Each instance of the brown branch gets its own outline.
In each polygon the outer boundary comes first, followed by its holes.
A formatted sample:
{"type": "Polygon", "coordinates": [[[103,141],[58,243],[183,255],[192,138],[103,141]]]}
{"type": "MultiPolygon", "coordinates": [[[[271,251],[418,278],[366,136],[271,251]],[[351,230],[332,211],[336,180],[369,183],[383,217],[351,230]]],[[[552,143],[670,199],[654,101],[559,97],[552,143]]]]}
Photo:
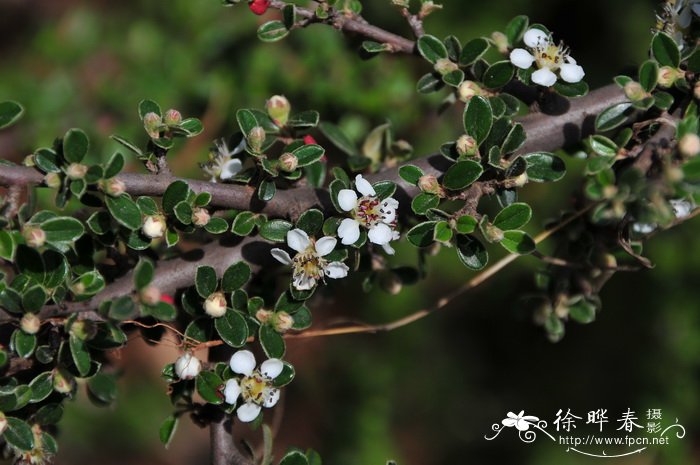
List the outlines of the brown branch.
{"type": "Polygon", "coordinates": [[[236,448],[232,431],[230,416],[223,414],[223,412],[218,412],[219,418],[214,419],[210,424],[211,459],[210,460],[211,465],[253,465],[253,462],[247,458],[236,448]]]}

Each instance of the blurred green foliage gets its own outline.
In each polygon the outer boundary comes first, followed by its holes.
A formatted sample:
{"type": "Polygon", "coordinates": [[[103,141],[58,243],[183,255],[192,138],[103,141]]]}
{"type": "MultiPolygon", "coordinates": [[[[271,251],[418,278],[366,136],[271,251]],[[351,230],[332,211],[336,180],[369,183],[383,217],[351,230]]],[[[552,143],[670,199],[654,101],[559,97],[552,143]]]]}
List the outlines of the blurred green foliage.
{"type": "MultiPolygon", "coordinates": [[[[612,417],[624,409],[664,408],[667,423],[677,417],[690,433],[700,428],[700,323],[699,302],[700,246],[692,223],[654,238],[647,252],[657,266],[654,270],[616,276],[602,294],[604,310],[597,322],[587,326],[570,325],[564,341],[552,346],[531,322],[531,314],[518,306],[517,297],[531,290],[532,271],[540,264],[527,257],[481,288],[452,303],[446,311],[390,334],[344,337],[290,344],[290,356],[300,374],[288,389],[286,413],[278,440],[280,451],[291,443],[315,447],[330,465],[380,464],[393,457],[402,465],[463,463],[582,464],[594,461],[539,443],[528,447],[512,437],[489,443],[482,438],[506,412],[525,410],[551,421],[559,408],[585,411],[608,407],[612,417]]],[[[23,121],[0,140],[4,158],[20,159],[36,147],[48,145],[69,127],[82,127],[90,134],[96,157],[106,157],[119,147],[107,137],[113,133],[142,141],[146,138],[137,119],[136,103],[146,97],[204,120],[205,133],[173,156],[178,174],[197,176],[196,162],[204,160],[210,140],[233,132],[235,108],[261,106],[271,94],[284,93],[297,108],[317,108],[325,119],[339,121],[356,140],[389,117],[399,137],[414,143],[418,154],[430,152],[458,133],[459,119],[449,112],[438,119],[439,96],[418,96],[413,86],[428,65],[418,58],[385,56],[364,60],[358,58],[360,38],[345,38],[332,29],[319,26],[296,32],[279,44],[262,44],[255,39],[256,20],[244,6],[225,10],[217,0],[86,2],[83,1],[0,2],[0,29],[4,30],[0,56],[0,98],[21,101],[28,111],[23,121]]],[[[453,33],[464,40],[502,28],[511,17],[521,13],[549,26],[585,68],[592,88],[608,83],[613,76],[644,60],[654,16],[654,3],[648,0],[568,2],[553,0],[495,0],[483,3],[446,0],[444,11],[428,18],[426,30],[439,36],[453,33]]],[[[62,436],[64,447],[58,455],[74,463],[89,463],[113,451],[123,464],[158,456],[169,463],[183,463],[182,456],[160,451],[156,426],[170,411],[155,369],[152,378],[138,384],[127,372],[118,410],[103,418],[103,412],[82,402],[69,407],[62,436]]],[[[336,313],[371,322],[388,321],[423,307],[470,277],[449,252],[430,259],[431,279],[392,297],[377,291],[358,297],[359,279],[346,288],[332,287],[341,295],[323,311],[330,320],[336,313]]],[[[528,229],[536,233],[549,213],[555,214],[576,184],[572,173],[561,184],[526,188],[527,200],[540,208],[528,229]]],[[[696,464],[699,439],[692,433],[670,446],[655,448],[624,463],[696,464]]],[[[383,1],[365,1],[367,19],[388,29],[409,34],[405,21],[383,1]]]]}

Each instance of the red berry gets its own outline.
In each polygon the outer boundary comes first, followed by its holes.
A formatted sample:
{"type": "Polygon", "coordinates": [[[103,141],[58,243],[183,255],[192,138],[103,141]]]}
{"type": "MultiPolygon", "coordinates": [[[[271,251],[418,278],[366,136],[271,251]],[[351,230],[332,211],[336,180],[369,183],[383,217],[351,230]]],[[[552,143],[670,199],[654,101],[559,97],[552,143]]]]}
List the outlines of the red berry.
{"type": "Polygon", "coordinates": [[[303,140],[306,145],[310,145],[313,144],[317,145],[317,143],[313,136],[309,135],[305,135],[303,138],[303,140]]]}
{"type": "Polygon", "coordinates": [[[270,2],[269,0],[254,0],[249,3],[249,8],[254,14],[259,15],[263,15],[267,10],[269,8],[270,2]]]}
{"type": "Polygon", "coordinates": [[[162,294],[160,300],[171,305],[174,305],[174,301],[173,297],[167,294],[162,294]]]}

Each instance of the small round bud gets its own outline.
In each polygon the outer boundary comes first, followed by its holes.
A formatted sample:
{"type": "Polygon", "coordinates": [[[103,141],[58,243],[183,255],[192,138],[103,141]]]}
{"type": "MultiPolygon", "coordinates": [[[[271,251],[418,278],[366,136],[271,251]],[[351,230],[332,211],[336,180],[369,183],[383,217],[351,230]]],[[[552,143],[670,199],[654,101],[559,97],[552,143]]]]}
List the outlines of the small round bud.
{"type": "Polygon", "coordinates": [[[297,156],[291,153],[285,153],[280,156],[279,161],[279,168],[283,171],[290,173],[297,169],[298,165],[298,160],[297,156]]]}
{"type": "Polygon", "coordinates": [[[686,158],[696,157],[700,152],[700,138],[697,134],[693,133],[688,133],[683,136],[678,143],[678,149],[682,156],[686,158]]]}
{"type": "Polygon", "coordinates": [[[443,6],[440,4],[436,4],[431,0],[427,0],[421,3],[421,7],[419,13],[419,18],[424,18],[426,17],[435,11],[440,10],[443,6]]]}
{"type": "Polygon", "coordinates": [[[148,134],[151,138],[156,139],[160,137],[160,126],[162,125],[162,121],[161,117],[157,114],[153,112],[149,112],[144,116],[143,120],[144,128],[148,134]]]}
{"type": "Polygon", "coordinates": [[[516,177],[513,181],[513,186],[516,187],[521,187],[528,183],[529,179],[527,172],[523,172],[522,174],[516,177]]]}
{"type": "Polygon", "coordinates": [[[200,207],[196,207],[193,211],[191,219],[193,224],[200,227],[204,226],[208,224],[211,218],[210,212],[204,208],[200,207]]]}
{"type": "Polygon", "coordinates": [[[170,305],[174,305],[175,303],[174,299],[171,295],[167,294],[162,294],[160,300],[170,305]]]}
{"type": "Polygon", "coordinates": [[[264,128],[256,126],[252,128],[247,137],[248,142],[249,146],[253,152],[259,153],[261,150],[265,140],[266,134],[264,128]]]}
{"type": "Polygon", "coordinates": [[[675,166],[670,166],[665,168],[664,175],[665,173],[666,178],[669,182],[674,183],[681,182],[685,176],[683,171],[681,167],[675,166]]]}
{"type": "Polygon", "coordinates": [[[140,298],[141,302],[147,305],[153,306],[158,304],[161,300],[162,294],[159,288],[153,285],[149,285],[144,288],[140,291],[140,298]]]}
{"type": "Polygon", "coordinates": [[[34,156],[33,154],[29,154],[23,159],[22,164],[27,167],[34,167],[35,165],[35,161],[34,156]]]}
{"type": "Polygon", "coordinates": [[[618,190],[617,186],[613,185],[608,185],[603,188],[603,189],[602,193],[604,198],[609,199],[613,198],[618,192],[618,190]]]}
{"type": "Polygon", "coordinates": [[[392,0],[392,5],[403,8],[407,8],[411,5],[409,5],[409,0],[392,0]]]}
{"type": "Polygon", "coordinates": [[[661,66],[658,71],[658,78],[657,82],[659,86],[666,88],[671,87],[680,76],[679,70],[675,68],[668,66],[661,66]]]}
{"type": "Polygon", "coordinates": [[[44,178],[44,182],[46,186],[50,188],[57,189],[61,187],[62,181],[61,177],[59,173],[55,173],[51,172],[53,173],[47,173],[44,178]]]}
{"type": "Polygon", "coordinates": [[[79,163],[71,163],[66,170],[66,174],[71,180],[75,180],[84,178],[87,173],[88,169],[87,165],[79,163]]]}
{"type": "Polygon", "coordinates": [[[85,341],[90,340],[96,336],[98,328],[95,322],[90,320],[80,320],[72,323],[69,330],[69,333],[74,336],[81,340],[85,341]]]}
{"type": "Polygon", "coordinates": [[[291,329],[294,323],[293,317],[286,312],[282,311],[274,313],[274,317],[272,323],[274,329],[279,333],[283,333],[291,329]]]}
{"type": "Polygon", "coordinates": [[[272,318],[274,316],[274,312],[267,310],[263,309],[259,309],[256,313],[256,318],[260,323],[265,324],[269,322],[272,318]]]}
{"type": "Polygon", "coordinates": [[[33,313],[25,313],[20,321],[20,327],[22,331],[30,335],[35,334],[39,331],[41,324],[41,320],[33,313]]]}
{"type": "Polygon", "coordinates": [[[287,123],[291,108],[290,102],[284,96],[276,95],[270,98],[266,103],[266,109],[269,115],[278,126],[283,126],[287,123]]]}
{"type": "Polygon", "coordinates": [[[85,284],[80,281],[76,281],[78,282],[73,283],[70,287],[71,292],[77,296],[79,296],[85,293],[86,289],[86,288],[85,284]]]}
{"type": "Polygon", "coordinates": [[[555,315],[559,318],[563,319],[568,317],[569,313],[569,301],[568,297],[564,294],[560,294],[557,298],[555,306],[553,310],[555,315]]]}
{"type": "Polygon", "coordinates": [[[53,372],[53,386],[54,390],[62,394],[69,394],[73,391],[75,386],[75,382],[72,376],[68,373],[62,370],[56,369],[53,372]]]}
{"type": "Polygon", "coordinates": [[[478,154],[478,144],[474,138],[465,134],[458,138],[456,142],[456,149],[458,154],[464,156],[472,156],[478,154]]]}
{"type": "Polygon", "coordinates": [[[175,363],[175,372],[178,377],[183,380],[195,379],[201,370],[201,361],[190,353],[188,352],[178,358],[175,363]]]}
{"type": "Polygon", "coordinates": [[[226,299],[224,293],[220,292],[216,292],[208,296],[204,303],[204,309],[207,314],[214,318],[218,318],[222,316],[226,313],[227,305],[226,299]]]}
{"type": "Polygon", "coordinates": [[[249,8],[254,14],[259,15],[263,15],[267,10],[269,8],[270,2],[269,0],[252,0],[249,4],[249,8]]]}
{"type": "Polygon", "coordinates": [[[491,34],[491,39],[498,50],[500,54],[507,54],[509,50],[508,43],[508,39],[506,35],[498,31],[496,31],[491,34]]]}
{"type": "Polygon", "coordinates": [[[485,227],[485,233],[486,239],[492,242],[500,242],[504,239],[504,235],[503,231],[499,228],[491,224],[490,224],[485,227]]]}
{"type": "Polygon", "coordinates": [[[153,239],[162,237],[164,235],[166,228],[165,218],[160,215],[155,215],[151,216],[147,216],[144,221],[142,228],[143,234],[149,238],[153,239]]]}
{"type": "Polygon", "coordinates": [[[419,178],[418,183],[418,187],[424,192],[432,194],[439,195],[443,192],[443,190],[438,181],[436,177],[432,175],[424,175],[419,178]]]}
{"type": "Polygon", "coordinates": [[[40,248],[45,244],[46,240],[46,234],[40,227],[36,226],[29,225],[25,225],[22,231],[22,235],[25,240],[26,244],[30,247],[35,248],[40,248]]]}
{"type": "Polygon", "coordinates": [[[164,125],[172,126],[177,125],[182,122],[182,116],[180,112],[174,109],[169,109],[165,114],[163,118],[164,125]]]}
{"type": "Polygon", "coordinates": [[[400,278],[393,272],[389,272],[381,273],[380,278],[380,286],[383,290],[392,295],[398,295],[402,289],[403,284],[400,278]]]}
{"type": "Polygon", "coordinates": [[[303,137],[303,141],[305,145],[318,145],[317,141],[314,138],[314,137],[308,134],[304,136],[303,137]]]}
{"type": "Polygon", "coordinates": [[[116,178],[109,178],[111,179],[101,180],[98,184],[99,189],[108,195],[112,197],[118,197],[126,192],[126,186],[124,182],[120,179],[116,178]]]}
{"type": "Polygon", "coordinates": [[[442,58],[437,60],[434,66],[435,71],[436,71],[442,75],[446,75],[455,70],[459,69],[458,65],[450,60],[446,58],[442,58]]]}
{"type": "Polygon", "coordinates": [[[481,95],[482,91],[481,87],[473,81],[465,80],[460,85],[458,88],[459,99],[464,102],[468,102],[473,96],[481,95]]]}
{"type": "Polygon", "coordinates": [[[647,97],[648,93],[642,88],[641,84],[635,81],[630,81],[624,85],[623,89],[626,96],[631,100],[636,102],[641,100],[647,97]]]}

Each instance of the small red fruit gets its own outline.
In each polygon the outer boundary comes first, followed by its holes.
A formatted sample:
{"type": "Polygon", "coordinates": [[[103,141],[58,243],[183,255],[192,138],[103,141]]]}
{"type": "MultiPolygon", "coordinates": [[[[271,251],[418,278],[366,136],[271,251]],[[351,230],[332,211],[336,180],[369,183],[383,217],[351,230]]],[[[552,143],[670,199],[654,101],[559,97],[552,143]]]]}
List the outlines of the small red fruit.
{"type": "Polygon", "coordinates": [[[313,144],[318,145],[315,139],[310,135],[305,135],[303,138],[303,140],[304,144],[309,145],[313,144]]]}
{"type": "Polygon", "coordinates": [[[161,297],[161,301],[171,305],[175,305],[173,304],[175,303],[173,297],[167,294],[162,294],[161,297]]]}
{"type": "Polygon", "coordinates": [[[258,15],[262,15],[266,12],[270,5],[270,0],[254,0],[249,3],[249,8],[254,14],[258,15]]]}

